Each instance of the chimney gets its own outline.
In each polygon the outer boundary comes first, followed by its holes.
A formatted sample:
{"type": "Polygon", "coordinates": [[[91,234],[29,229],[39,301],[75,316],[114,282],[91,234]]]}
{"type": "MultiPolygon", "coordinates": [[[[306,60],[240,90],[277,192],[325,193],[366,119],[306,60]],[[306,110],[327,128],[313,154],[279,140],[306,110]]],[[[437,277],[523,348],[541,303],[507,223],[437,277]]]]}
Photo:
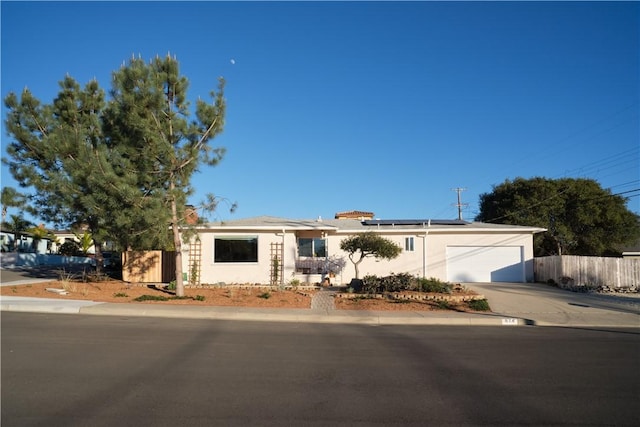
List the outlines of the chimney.
{"type": "Polygon", "coordinates": [[[185,219],[187,224],[190,225],[195,225],[198,221],[198,215],[197,211],[193,205],[186,205],[185,210],[185,219]]]}

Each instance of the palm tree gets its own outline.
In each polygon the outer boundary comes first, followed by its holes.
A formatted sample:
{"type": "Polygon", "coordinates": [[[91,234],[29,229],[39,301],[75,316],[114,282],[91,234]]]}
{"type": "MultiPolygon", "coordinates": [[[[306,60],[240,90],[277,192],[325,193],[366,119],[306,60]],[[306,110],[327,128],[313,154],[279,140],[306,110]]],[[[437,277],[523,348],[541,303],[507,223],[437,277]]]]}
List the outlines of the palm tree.
{"type": "Polygon", "coordinates": [[[80,247],[84,255],[86,255],[91,247],[94,243],[93,241],[93,237],[91,233],[87,231],[84,231],[84,233],[80,235],[81,234],[74,233],[75,237],[79,240],[80,247]]]}
{"type": "Polygon", "coordinates": [[[10,187],[5,187],[1,189],[0,198],[0,203],[2,206],[2,223],[5,224],[6,220],[7,211],[8,207],[16,207],[21,208],[25,205],[26,200],[25,196],[17,192],[14,188],[10,187]]]}

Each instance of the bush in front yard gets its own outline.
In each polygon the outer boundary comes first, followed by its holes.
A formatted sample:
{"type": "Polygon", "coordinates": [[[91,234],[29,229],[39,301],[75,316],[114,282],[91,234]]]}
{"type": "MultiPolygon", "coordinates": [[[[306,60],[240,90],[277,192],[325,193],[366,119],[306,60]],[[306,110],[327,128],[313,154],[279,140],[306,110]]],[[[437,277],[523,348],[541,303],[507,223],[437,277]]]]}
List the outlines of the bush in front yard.
{"type": "Polygon", "coordinates": [[[451,283],[443,282],[435,278],[418,278],[406,273],[400,273],[382,277],[378,277],[374,275],[364,276],[363,281],[362,292],[370,294],[378,293],[410,291],[442,293],[451,293],[452,287],[451,283]]]}
{"type": "Polygon", "coordinates": [[[485,299],[482,299],[478,300],[472,300],[467,303],[470,309],[474,310],[475,311],[489,311],[490,307],[487,300],[485,299]]]}
{"type": "Polygon", "coordinates": [[[433,278],[419,278],[419,291],[433,293],[451,293],[452,289],[452,285],[451,284],[432,277],[433,278]]]}
{"type": "Polygon", "coordinates": [[[416,279],[411,275],[404,273],[394,274],[383,277],[378,277],[374,275],[366,276],[363,280],[363,291],[366,293],[402,292],[401,291],[411,290],[416,279]]]}

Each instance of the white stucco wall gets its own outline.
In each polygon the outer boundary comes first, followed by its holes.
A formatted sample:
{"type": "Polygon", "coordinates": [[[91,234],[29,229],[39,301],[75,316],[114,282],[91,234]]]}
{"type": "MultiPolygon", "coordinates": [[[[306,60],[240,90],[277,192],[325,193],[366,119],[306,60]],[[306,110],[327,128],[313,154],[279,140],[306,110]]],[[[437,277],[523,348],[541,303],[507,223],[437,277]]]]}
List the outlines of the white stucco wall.
{"type": "Polygon", "coordinates": [[[522,247],[525,266],[525,277],[526,281],[533,281],[533,234],[527,234],[500,233],[484,234],[473,234],[462,233],[458,234],[453,234],[441,235],[437,234],[429,235],[427,256],[428,254],[427,276],[439,277],[442,281],[447,279],[446,257],[446,250],[448,245],[465,246],[513,246],[522,247]]]}
{"type": "MultiPolygon", "coordinates": [[[[430,232],[424,241],[424,232],[396,232],[381,234],[404,249],[396,259],[388,261],[365,258],[359,266],[360,278],[372,274],[380,276],[392,273],[407,273],[418,276],[433,277],[446,281],[447,277],[446,255],[448,245],[465,246],[513,246],[522,247],[527,281],[533,281],[533,235],[503,232],[481,232],[439,233],[430,232]],[[406,237],[414,237],[414,252],[408,252],[404,250],[406,237]]],[[[240,231],[234,232],[201,232],[200,237],[202,246],[201,283],[206,284],[224,283],[229,284],[259,283],[264,284],[269,283],[270,275],[270,243],[283,241],[282,231],[240,231]],[[231,236],[234,235],[258,235],[258,263],[214,263],[214,240],[216,236],[231,236]]],[[[355,277],[355,269],[347,254],[339,249],[340,243],[348,234],[327,235],[327,248],[329,256],[341,256],[347,261],[344,270],[335,279],[334,283],[347,284],[355,277]]],[[[297,256],[296,232],[287,230],[284,234],[284,282],[288,283],[294,276],[305,281],[302,275],[295,275],[295,263],[297,256]]],[[[188,246],[185,245],[183,255],[183,271],[189,272],[188,246]]],[[[318,277],[313,277],[314,281],[318,281],[318,277]]]]}
{"type": "MultiPolygon", "coordinates": [[[[201,284],[214,284],[219,283],[232,284],[259,283],[264,284],[269,283],[271,266],[270,264],[271,244],[283,242],[282,232],[262,232],[258,233],[249,231],[236,233],[224,232],[206,232],[200,234],[202,248],[201,271],[201,284]],[[214,242],[216,236],[233,236],[235,235],[250,236],[254,235],[258,236],[258,262],[224,263],[214,263],[214,242]]],[[[284,233],[284,278],[285,282],[290,280],[295,269],[296,245],[296,238],[294,233],[284,233]]],[[[188,272],[189,258],[188,245],[184,245],[183,260],[183,271],[188,272]]]]}
{"type": "MultiPolygon", "coordinates": [[[[383,235],[404,249],[396,259],[390,260],[378,260],[368,257],[361,262],[359,268],[359,274],[361,278],[370,274],[381,276],[393,273],[407,273],[418,276],[433,277],[447,281],[446,249],[448,245],[465,246],[513,246],[522,247],[525,265],[525,275],[527,281],[533,281],[533,234],[495,233],[488,234],[466,233],[449,233],[445,234],[429,233],[424,241],[424,234],[417,233],[400,234],[394,233],[383,235]],[[414,252],[408,252],[404,250],[406,237],[414,237],[414,252]],[[426,248],[426,260],[423,256],[426,248]]],[[[329,255],[339,255],[348,260],[348,255],[339,249],[340,241],[347,236],[341,235],[335,235],[328,238],[329,255]]],[[[355,276],[355,268],[352,262],[348,261],[342,276],[342,282],[346,284],[355,276]]]]}

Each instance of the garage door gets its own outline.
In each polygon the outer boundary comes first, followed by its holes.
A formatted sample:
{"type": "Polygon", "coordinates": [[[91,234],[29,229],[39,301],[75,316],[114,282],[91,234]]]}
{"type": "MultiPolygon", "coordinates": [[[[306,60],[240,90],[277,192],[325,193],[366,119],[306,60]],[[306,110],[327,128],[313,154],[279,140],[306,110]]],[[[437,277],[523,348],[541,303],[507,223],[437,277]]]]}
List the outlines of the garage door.
{"type": "Polygon", "coordinates": [[[449,282],[525,282],[525,273],[523,255],[523,248],[519,246],[448,246],[446,251],[447,263],[447,277],[449,282]]]}

